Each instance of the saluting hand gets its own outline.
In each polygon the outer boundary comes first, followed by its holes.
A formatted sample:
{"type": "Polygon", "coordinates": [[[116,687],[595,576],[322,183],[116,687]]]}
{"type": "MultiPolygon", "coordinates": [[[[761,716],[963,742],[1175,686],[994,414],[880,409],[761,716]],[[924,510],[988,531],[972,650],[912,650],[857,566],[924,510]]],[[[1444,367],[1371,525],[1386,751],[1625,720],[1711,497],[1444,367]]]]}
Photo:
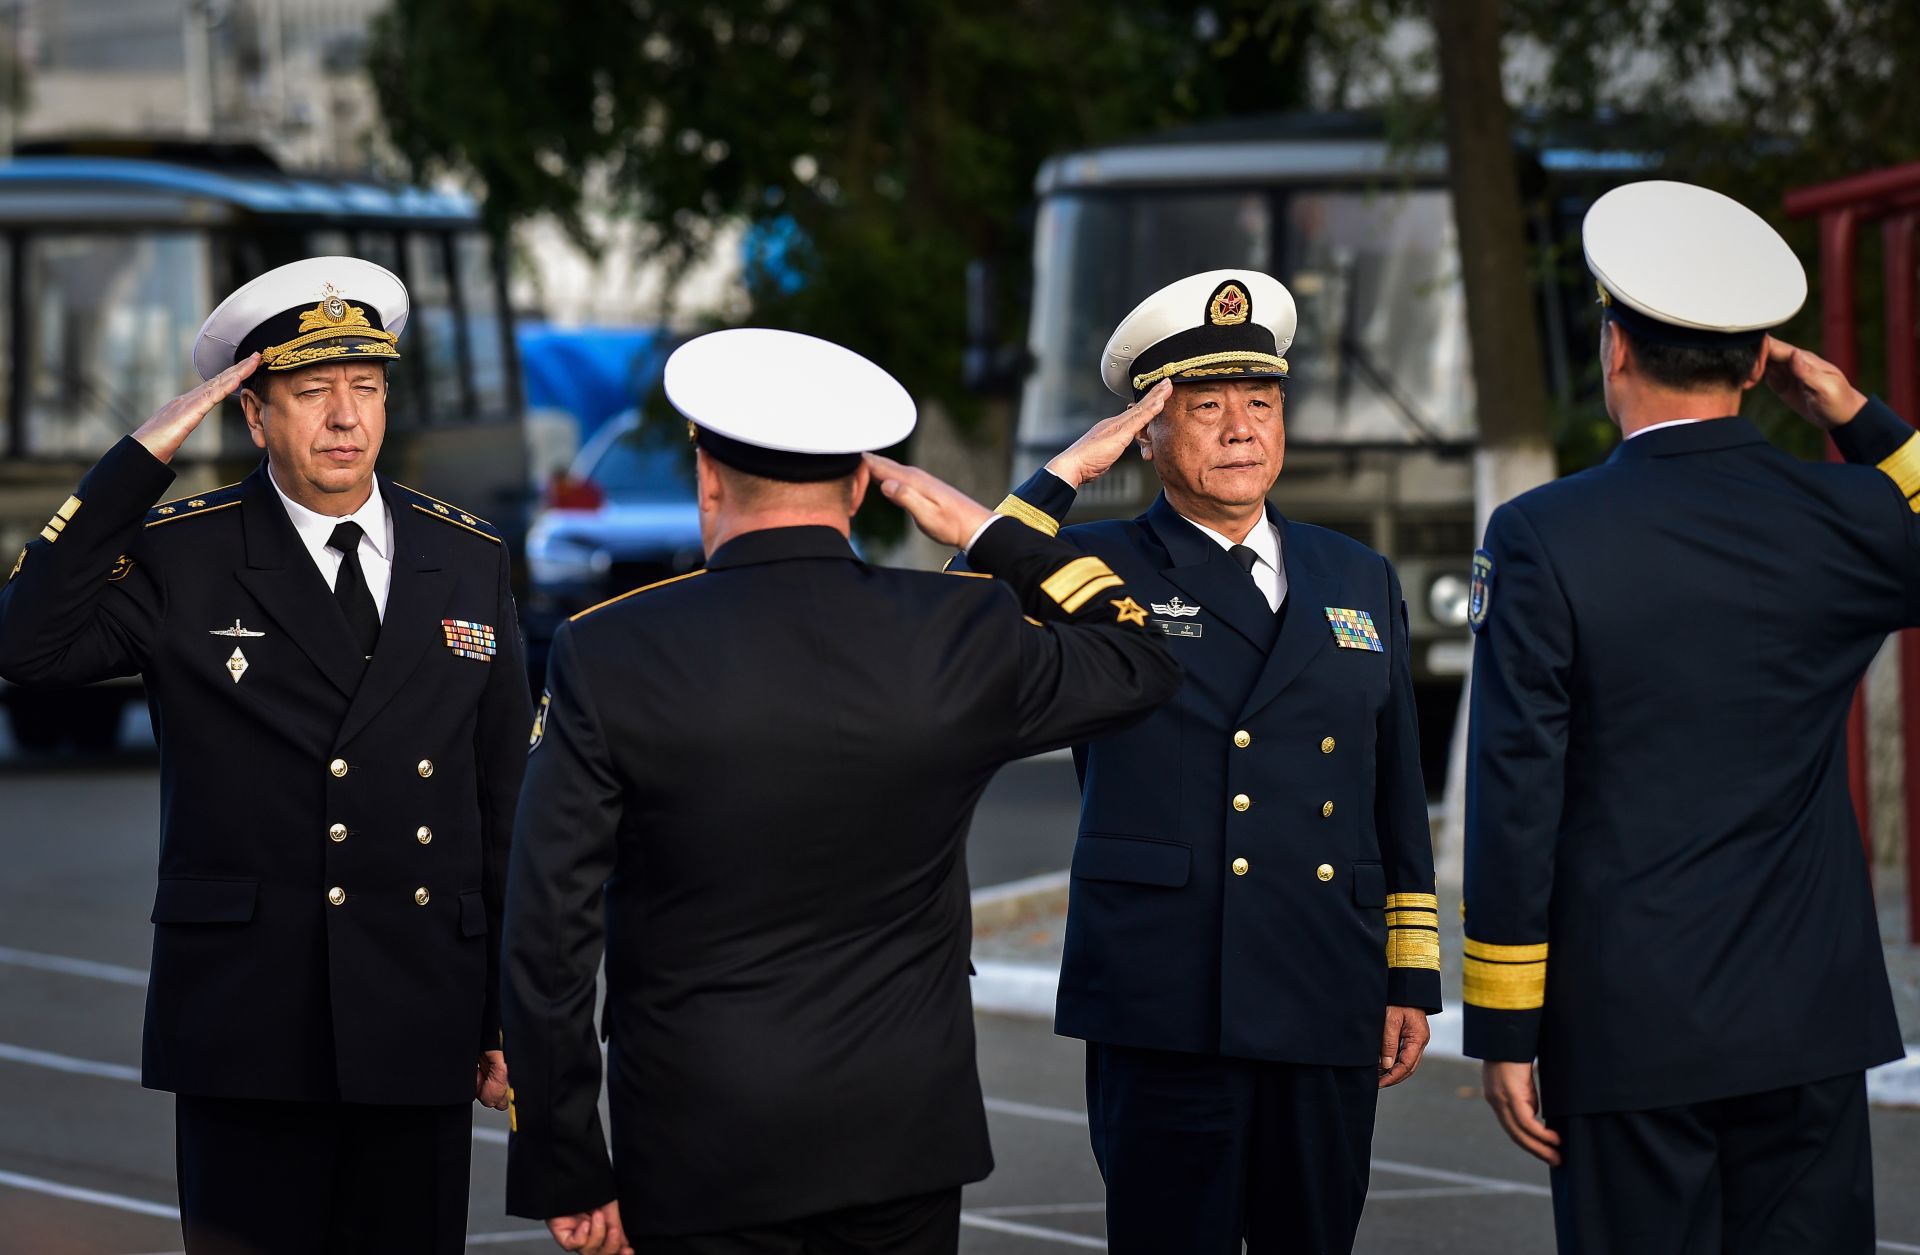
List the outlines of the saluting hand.
{"type": "Polygon", "coordinates": [[[1867,404],[1867,399],[1837,367],[1814,353],[1768,336],[1765,382],[1796,413],[1823,431],[1830,431],[1849,422],[1867,404]]]}
{"type": "Polygon", "coordinates": [[[1122,413],[1097,423],[1069,447],[1046,464],[1048,470],[1076,489],[1106,473],[1134,442],[1148,423],[1162,411],[1173,390],[1172,380],[1162,380],[1122,413]]]}
{"type": "Polygon", "coordinates": [[[868,468],[886,498],[906,511],[924,534],[937,543],[954,548],[964,547],[982,524],[992,516],[992,511],[930,473],[869,452],[865,457],[868,468]]]}
{"type": "Polygon", "coordinates": [[[260,359],[255,352],[183,395],[167,403],[133,433],[133,437],[161,462],[168,462],[205,417],[238,388],[255,369],[260,359]]]}
{"type": "Polygon", "coordinates": [[[633,1250],[625,1235],[621,1221],[619,1205],[617,1199],[600,1206],[591,1212],[548,1219],[549,1231],[558,1245],[564,1250],[589,1255],[633,1255],[633,1250]]]}
{"type": "Polygon", "coordinates": [[[1486,1061],[1483,1066],[1483,1091],[1501,1126],[1519,1147],[1553,1167],[1561,1164],[1560,1134],[1546,1125],[1540,1115],[1540,1104],[1535,1085],[1534,1065],[1530,1062],[1486,1061]]]}

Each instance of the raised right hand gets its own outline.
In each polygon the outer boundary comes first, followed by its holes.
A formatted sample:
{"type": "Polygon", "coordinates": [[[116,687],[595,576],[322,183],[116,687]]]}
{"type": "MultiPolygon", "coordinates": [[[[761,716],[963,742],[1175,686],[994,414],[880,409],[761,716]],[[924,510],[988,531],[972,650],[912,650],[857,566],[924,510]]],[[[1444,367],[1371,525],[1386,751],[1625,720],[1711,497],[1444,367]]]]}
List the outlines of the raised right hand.
{"type": "Polygon", "coordinates": [[[1173,390],[1172,380],[1163,380],[1119,415],[1098,422],[1069,447],[1045,465],[1048,470],[1076,489],[1105,473],[1115,464],[1150,421],[1162,411],[1173,390]]]}
{"type": "Polygon", "coordinates": [[[256,352],[238,362],[189,392],[167,403],[133,433],[133,437],[161,462],[168,462],[205,416],[236,390],[255,369],[260,359],[256,352]]]}
{"type": "Polygon", "coordinates": [[[1767,363],[1764,376],[1766,384],[1797,414],[1822,430],[1830,431],[1851,421],[1867,403],[1867,399],[1837,367],[1818,355],[1769,336],[1766,343],[1767,363]]]}

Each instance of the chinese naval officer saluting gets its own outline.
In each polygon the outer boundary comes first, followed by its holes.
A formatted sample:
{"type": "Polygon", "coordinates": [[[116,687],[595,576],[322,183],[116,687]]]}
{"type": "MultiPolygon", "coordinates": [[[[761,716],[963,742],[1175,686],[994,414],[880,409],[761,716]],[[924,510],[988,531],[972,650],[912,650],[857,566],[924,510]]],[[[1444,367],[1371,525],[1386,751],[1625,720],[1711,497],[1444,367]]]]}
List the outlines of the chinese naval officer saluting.
{"type": "Polygon", "coordinates": [[[1598,348],[1607,408],[1625,438],[1606,463],[1526,493],[1494,511],[1476,562],[1465,879],[1464,1047],[1485,1062],[1485,1093],[1510,1137],[1549,1164],[1560,1251],[1649,1255],[1870,1255],[1876,1245],[1864,1069],[1902,1054],[1859,831],[1849,797],[1845,724],[1855,688],[1888,632],[1920,624],[1920,437],[1880,404],[1869,405],[1826,364],[1768,338],[1806,299],[1806,274],[1786,242],[1754,212],[1707,188],[1652,180],[1609,191],[1586,214],[1582,243],[1605,310],[1598,348]],[[1852,466],[1804,463],[1774,448],[1738,410],[1763,374],[1803,416],[1829,428],[1852,466]]]}
{"type": "Polygon", "coordinates": [[[143,1060],[144,1085],[176,1093],[178,1184],[189,1253],[458,1252],[464,1245],[472,1101],[505,1107],[506,1075],[497,1043],[497,949],[507,848],[531,711],[500,537],[480,518],[374,474],[386,422],[387,375],[408,313],[406,290],[390,272],[360,259],[320,256],[272,270],[231,294],[202,326],[192,356],[206,383],[169,404],[106,453],[18,560],[0,598],[0,673],[17,682],[77,683],[143,674],[161,750],[162,834],[143,1060]],[[239,484],[159,505],[180,445],[236,388],[263,464],[239,484]]]}
{"type": "Polygon", "coordinates": [[[706,568],[582,612],[557,634],[520,808],[507,896],[504,1021],[515,1078],[508,1211],[547,1221],[564,1248],[602,1255],[630,1246],[642,1255],[949,1255],[957,1249],[961,1186],[991,1171],[967,980],[971,930],[964,844],[972,809],[1000,764],[1131,722],[1173,692],[1179,676],[1130,587],[1104,562],[1001,518],[926,473],[862,453],[901,442],[916,421],[909,394],[879,367],[841,346],[790,332],[748,328],[712,333],[680,347],[665,366],[665,393],[694,428],[706,568]],[[873,478],[938,543],[964,545],[991,580],[869,566],[848,543],[849,521],[873,478]],[[612,1157],[597,1112],[605,1037],[612,1157]],[[595,975],[604,950],[607,1000],[595,1032],[595,975]]]}
{"type": "Polygon", "coordinates": [[[1286,519],[1266,499],[1282,469],[1287,361],[1297,315],[1284,285],[1257,271],[1221,270],[1186,277],[1149,296],[1117,327],[1101,359],[1104,383],[1133,406],[1100,424],[1014,491],[999,509],[1105,563],[1127,581],[1187,677],[1175,698],[1137,726],[1089,739],[1075,749],[1083,797],[1055,1030],[1086,1041],[1090,1135],[1107,1187],[1108,1238],[1115,1253],[1198,1255],[1349,1250],[1365,1198],[1377,1091],[1410,1076],[1429,1037],[1425,1015],[1440,1009],[1437,903],[1410,675],[1406,613],[1397,576],[1383,556],[1337,533],[1286,519]],[[1160,477],[1163,492],[1141,517],[1061,528],[1077,492],[1135,444],[1160,477]]]}

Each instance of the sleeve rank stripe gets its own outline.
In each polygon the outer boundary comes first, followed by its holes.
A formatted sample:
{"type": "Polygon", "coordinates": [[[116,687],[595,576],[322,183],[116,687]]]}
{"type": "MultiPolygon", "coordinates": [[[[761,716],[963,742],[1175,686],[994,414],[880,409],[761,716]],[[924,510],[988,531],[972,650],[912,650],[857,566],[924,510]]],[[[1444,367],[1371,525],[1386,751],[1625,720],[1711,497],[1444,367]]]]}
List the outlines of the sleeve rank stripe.
{"type": "Polygon", "coordinates": [[[1386,922],[1389,927],[1416,927],[1438,929],[1437,911],[1410,909],[1390,910],[1386,911],[1386,922]]]}
{"type": "Polygon", "coordinates": [[[500,537],[441,514],[415,502],[411,502],[410,507],[433,519],[464,530],[496,544],[502,543],[500,537]]]}
{"type": "Polygon", "coordinates": [[[1464,948],[1465,955],[1470,958],[1497,963],[1521,963],[1544,962],[1548,956],[1548,943],[1513,945],[1504,945],[1479,942],[1470,937],[1465,939],[1464,948]]]}
{"type": "Polygon", "coordinates": [[[241,505],[238,499],[147,522],[144,526],[149,528],[191,519],[200,518],[215,512],[241,505]]]}
{"type": "Polygon", "coordinates": [[[1060,567],[1042,581],[1041,586],[1043,592],[1054,601],[1062,604],[1078,590],[1091,581],[1113,574],[1110,567],[1101,559],[1093,556],[1084,556],[1072,560],[1060,567]]]}
{"type": "Polygon", "coordinates": [[[64,525],[65,521],[70,521],[82,505],[82,501],[76,496],[70,495],[58,510],[55,516],[64,525]]]}
{"type": "Polygon", "coordinates": [[[1920,432],[1908,438],[1895,452],[1878,463],[1878,469],[1892,478],[1905,496],[1911,499],[1920,493],[1920,432]]]}
{"type": "Polygon", "coordinates": [[[1389,968],[1412,968],[1440,971],[1440,951],[1437,931],[1398,929],[1390,929],[1387,943],[1387,959],[1389,968]]]}
{"type": "Polygon", "coordinates": [[[1387,894],[1385,905],[1388,910],[1403,908],[1438,911],[1438,899],[1435,893],[1400,892],[1387,894]]]}
{"type": "Polygon", "coordinates": [[[1463,961],[1463,1000],[1469,1005],[1492,1010],[1532,1010],[1543,1007],[1546,983],[1546,962],[1515,964],[1489,963],[1468,956],[1463,961]]]}
{"type": "Polygon", "coordinates": [[[569,616],[568,622],[575,622],[604,608],[650,590],[683,581],[706,573],[706,569],[702,568],[637,588],[608,599],[569,616]]]}
{"type": "Polygon", "coordinates": [[[1013,494],[1009,494],[995,509],[995,513],[1011,517],[1049,536],[1056,536],[1060,528],[1060,523],[1050,515],[1013,494]]]}
{"type": "Polygon", "coordinates": [[[40,532],[40,536],[50,544],[56,542],[58,538],[58,533],[53,530],[50,526],[44,526],[40,532]]]}
{"type": "Polygon", "coordinates": [[[1100,593],[1121,585],[1125,582],[1117,575],[1109,574],[1088,583],[1061,604],[1064,611],[1070,614],[1078,612],[1087,602],[1100,593]]]}

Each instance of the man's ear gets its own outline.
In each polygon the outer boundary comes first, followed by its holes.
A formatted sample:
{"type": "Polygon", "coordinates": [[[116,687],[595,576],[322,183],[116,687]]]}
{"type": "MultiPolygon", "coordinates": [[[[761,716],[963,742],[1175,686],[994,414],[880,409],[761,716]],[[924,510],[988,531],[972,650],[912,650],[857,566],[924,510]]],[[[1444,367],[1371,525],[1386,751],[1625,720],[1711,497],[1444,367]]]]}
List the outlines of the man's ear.
{"type": "Polygon", "coordinates": [[[1634,363],[1630,339],[1613,319],[1608,319],[1603,324],[1602,337],[1602,350],[1603,372],[1609,377],[1627,373],[1634,363]]]}
{"type": "Polygon", "coordinates": [[[257,448],[266,449],[264,426],[265,404],[259,393],[249,387],[243,387],[237,394],[241,404],[250,436],[257,448]]]}
{"type": "Polygon", "coordinates": [[[1161,414],[1154,417],[1135,435],[1136,446],[1143,460],[1151,462],[1153,458],[1153,432],[1167,418],[1164,409],[1161,414]]]}
{"type": "Polygon", "coordinates": [[[1772,339],[1770,335],[1764,335],[1753,367],[1740,387],[1743,392],[1756,386],[1764,376],[1771,357],[1772,339]]]}
{"type": "Polygon", "coordinates": [[[849,512],[850,518],[860,510],[871,482],[871,471],[867,463],[863,460],[856,470],[851,481],[849,512]]]}
{"type": "Polygon", "coordinates": [[[704,450],[696,448],[695,453],[697,489],[697,500],[702,511],[709,513],[716,512],[724,500],[725,482],[704,450]]]}

